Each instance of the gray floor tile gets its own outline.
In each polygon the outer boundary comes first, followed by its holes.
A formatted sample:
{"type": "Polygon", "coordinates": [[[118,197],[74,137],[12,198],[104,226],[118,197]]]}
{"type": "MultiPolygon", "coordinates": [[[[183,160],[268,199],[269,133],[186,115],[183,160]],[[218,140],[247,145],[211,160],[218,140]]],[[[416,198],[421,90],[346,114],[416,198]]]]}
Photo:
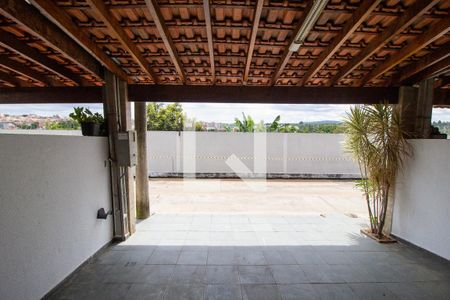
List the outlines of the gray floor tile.
{"type": "Polygon", "coordinates": [[[171,283],[175,268],[175,265],[148,265],[144,266],[144,274],[143,279],[145,283],[156,284],[167,284],[171,283]]]}
{"type": "Polygon", "coordinates": [[[209,250],[208,253],[207,264],[210,265],[233,265],[237,264],[236,258],[236,254],[234,250],[209,250]]]}
{"type": "Polygon", "coordinates": [[[426,290],[425,290],[421,288],[415,283],[408,283],[403,282],[399,283],[385,283],[384,286],[386,287],[398,297],[401,299],[409,300],[428,299],[429,299],[431,295],[427,294],[426,290]]]}
{"type": "Polygon", "coordinates": [[[107,264],[111,265],[124,264],[124,258],[123,260],[124,255],[124,251],[107,251],[103,253],[95,260],[96,263],[101,264],[107,264]]]}
{"type": "Polygon", "coordinates": [[[145,276],[146,272],[145,265],[130,265],[120,266],[116,265],[111,268],[108,273],[105,274],[104,281],[106,283],[146,283],[145,276]]]}
{"type": "Polygon", "coordinates": [[[326,264],[326,263],[322,257],[320,256],[318,252],[302,251],[295,251],[292,253],[298,264],[312,265],[321,264],[326,264]]]}
{"type": "Polygon", "coordinates": [[[436,282],[417,282],[416,285],[420,288],[424,290],[425,290],[425,292],[429,297],[429,299],[446,299],[446,300],[450,299],[450,285],[448,281],[440,281],[436,282]]]}
{"type": "Polygon", "coordinates": [[[290,265],[298,263],[292,254],[291,251],[285,250],[264,250],[263,253],[266,260],[268,264],[277,265],[290,265]]]}
{"type": "Polygon", "coordinates": [[[308,279],[305,274],[302,270],[299,265],[271,265],[270,268],[277,284],[288,284],[305,283],[309,283],[308,279]]]}
{"type": "Polygon", "coordinates": [[[267,262],[262,251],[258,250],[249,250],[243,249],[245,250],[239,250],[235,251],[235,262],[239,265],[267,265],[267,262]]]}
{"type": "Polygon", "coordinates": [[[333,252],[320,252],[319,254],[322,258],[327,264],[351,264],[354,262],[353,261],[349,253],[345,252],[335,251],[331,251],[333,252]]]}
{"type": "Polygon", "coordinates": [[[345,267],[338,266],[322,265],[302,265],[301,267],[306,276],[310,283],[347,283],[344,276],[345,272],[345,267]]]}
{"type": "Polygon", "coordinates": [[[166,292],[164,298],[164,300],[200,300],[204,299],[204,297],[206,286],[200,285],[171,285],[167,287],[166,292]]]}
{"type": "Polygon", "coordinates": [[[361,299],[368,299],[372,300],[385,299],[399,299],[390,289],[383,284],[379,283],[354,283],[349,285],[355,294],[361,299]]]}
{"type": "Polygon", "coordinates": [[[279,291],[277,285],[273,284],[268,285],[264,284],[244,284],[246,285],[242,285],[242,295],[244,300],[280,300],[282,299],[279,291]]]}
{"type": "Polygon", "coordinates": [[[269,284],[276,283],[271,271],[269,267],[263,266],[239,266],[239,279],[242,284],[269,284]]]}
{"type": "Polygon", "coordinates": [[[192,265],[206,265],[208,252],[206,250],[202,251],[192,250],[183,250],[180,254],[177,264],[192,265]]]}
{"type": "Polygon", "coordinates": [[[360,235],[359,230],[361,225],[347,217],[288,216],[280,218],[265,216],[231,217],[227,215],[201,217],[196,221],[194,216],[175,215],[170,217],[155,216],[146,221],[138,233],[126,242],[109,248],[78,271],[52,295],[49,299],[161,299],[163,295],[167,299],[271,299],[323,299],[450,299],[450,262],[403,244],[382,245],[360,235]],[[187,245],[183,240],[163,241],[167,236],[189,236],[193,238],[187,245]],[[148,246],[136,245],[139,241],[156,243],[148,246]],[[266,246],[259,246],[259,240],[265,240],[266,246]],[[295,227],[302,232],[292,232],[295,227]],[[209,232],[212,239],[205,239],[209,232]],[[276,229],[278,224],[280,231],[268,231],[276,229]],[[297,245],[290,245],[293,240],[297,245]]]}
{"type": "Polygon", "coordinates": [[[178,260],[181,250],[170,250],[156,249],[149,258],[146,263],[149,264],[176,264],[178,260]]]}
{"type": "Polygon", "coordinates": [[[206,289],[205,296],[205,300],[241,300],[242,298],[241,289],[240,285],[208,285],[206,289]]]}
{"type": "Polygon", "coordinates": [[[358,299],[356,295],[352,290],[347,284],[313,284],[311,285],[317,295],[322,299],[345,300],[347,300],[358,299]]]}
{"type": "Polygon", "coordinates": [[[142,300],[146,299],[153,300],[161,300],[163,299],[166,288],[164,285],[146,284],[132,284],[126,295],[126,299],[131,299],[142,300]]]}
{"type": "Polygon", "coordinates": [[[292,285],[279,285],[278,288],[283,300],[287,300],[308,299],[319,299],[319,296],[314,289],[313,289],[311,284],[294,284],[292,285]]]}
{"type": "Polygon", "coordinates": [[[238,267],[236,266],[207,266],[206,269],[206,273],[207,283],[210,284],[238,284],[239,282],[239,276],[238,267]]]}
{"type": "Polygon", "coordinates": [[[124,299],[131,285],[129,284],[109,284],[87,283],[79,283],[70,285],[56,292],[56,293],[49,297],[49,299],[56,300],[74,300],[78,299],[97,300],[95,299],[104,300],[109,300],[107,299],[115,300],[124,299]]]}
{"type": "Polygon", "coordinates": [[[177,265],[175,269],[172,277],[171,282],[175,284],[206,284],[206,266],[180,265],[177,265]]]}

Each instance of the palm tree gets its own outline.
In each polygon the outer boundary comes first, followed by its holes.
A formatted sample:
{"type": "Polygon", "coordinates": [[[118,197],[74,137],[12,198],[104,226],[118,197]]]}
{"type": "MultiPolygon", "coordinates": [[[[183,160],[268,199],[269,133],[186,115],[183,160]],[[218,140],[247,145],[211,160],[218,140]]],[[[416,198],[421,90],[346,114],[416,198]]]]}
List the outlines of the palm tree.
{"type": "Polygon", "coordinates": [[[361,188],[365,197],[367,204],[371,229],[371,233],[379,238],[383,238],[383,230],[385,223],[386,215],[391,189],[394,185],[397,172],[401,169],[405,157],[411,155],[411,148],[408,142],[405,138],[406,134],[401,124],[399,110],[395,107],[388,104],[378,104],[371,106],[367,105],[351,108],[344,122],[346,134],[345,146],[347,151],[351,153],[359,166],[362,179],[357,183],[357,187],[361,188]]]}

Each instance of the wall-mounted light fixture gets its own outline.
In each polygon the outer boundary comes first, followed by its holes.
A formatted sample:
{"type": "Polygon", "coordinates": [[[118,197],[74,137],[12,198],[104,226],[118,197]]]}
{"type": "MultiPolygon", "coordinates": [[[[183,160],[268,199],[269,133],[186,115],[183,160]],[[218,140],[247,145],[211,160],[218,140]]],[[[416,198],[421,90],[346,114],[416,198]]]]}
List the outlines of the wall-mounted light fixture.
{"type": "Polygon", "coordinates": [[[298,31],[293,41],[289,47],[289,50],[293,52],[298,51],[300,47],[303,43],[307,36],[319,17],[322,13],[328,2],[328,0],[309,0],[313,2],[312,6],[302,25],[298,31]]]}

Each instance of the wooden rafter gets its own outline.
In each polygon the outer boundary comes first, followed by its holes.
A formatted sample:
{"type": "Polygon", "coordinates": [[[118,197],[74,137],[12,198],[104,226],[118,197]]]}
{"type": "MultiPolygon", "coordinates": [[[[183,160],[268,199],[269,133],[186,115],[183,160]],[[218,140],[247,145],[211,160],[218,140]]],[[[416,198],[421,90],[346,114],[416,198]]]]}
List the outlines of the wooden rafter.
{"type": "Polygon", "coordinates": [[[170,35],[170,33],[164,23],[164,20],[161,12],[156,0],[144,0],[150,13],[161,37],[168,53],[171,58],[179,77],[184,84],[186,81],[186,77],[182,67],[182,65],[177,52],[174,44],[170,35]]]}
{"type": "Polygon", "coordinates": [[[101,19],[104,24],[114,33],[115,37],[119,40],[121,44],[139,65],[142,69],[156,83],[157,79],[150,67],[149,63],[143,56],[137,47],[118,22],[105,5],[103,0],[85,0],[89,5],[101,19]]]}
{"type": "Polygon", "coordinates": [[[278,79],[281,75],[283,72],[286,65],[293,53],[290,49],[290,45],[293,43],[298,32],[304,24],[307,16],[310,12],[313,6],[313,1],[308,1],[308,2],[302,14],[298,24],[295,29],[289,41],[289,42],[283,52],[283,54],[271,80],[271,85],[275,85],[276,84],[278,79]]]}
{"type": "Polygon", "coordinates": [[[0,81],[6,82],[7,83],[11,86],[16,87],[21,87],[22,84],[21,84],[20,80],[19,80],[13,76],[5,73],[4,72],[0,72],[0,81]]]}
{"type": "Polygon", "coordinates": [[[402,14],[398,21],[393,22],[393,24],[386,29],[356,56],[351,61],[344,65],[332,80],[331,79],[330,85],[334,85],[358,67],[362,63],[378,51],[397,35],[402,32],[441,0],[421,0],[415,2],[412,6],[408,8],[406,12],[402,14]]]}
{"type": "Polygon", "coordinates": [[[446,18],[431,26],[431,28],[423,34],[419,36],[398,52],[379,65],[366,76],[361,82],[362,86],[379,76],[388,71],[407,58],[436,40],[445,34],[450,30],[450,18],[446,18]]]}
{"type": "Polygon", "coordinates": [[[416,74],[422,71],[444,59],[450,56],[450,42],[448,42],[438,49],[428,54],[421,58],[417,61],[410,64],[400,69],[398,73],[392,83],[402,83],[407,82],[409,78],[413,77],[416,74]]]}
{"type": "Polygon", "coordinates": [[[0,13],[8,18],[21,25],[31,34],[37,36],[66,57],[73,61],[86,71],[100,78],[102,77],[101,65],[88,53],[83,49],[57,26],[51,22],[45,17],[35,8],[23,0],[0,0],[0,13]]]}
{"type": "Polygon", "coordinates": [[[383,0],[377,0],[373,1],[363,1],[362,3],[352,15],[350,19],[345,23],[340,32],[332,41],[325,51],[321,53],[318,59],[314,60],[313,64],[308,70],[303,77],[299,84],[299,85],[303,85],[307,83],[325,64],[344,43],[371,13],[379,4],[383,0]]]}
{"type": "Polygon", "coordinates": [[[129,81],[126,73],[105,53],[92,41],[88,37],[87,31],[75,25],[69,16],[51,0],[30,0],[31,3],[40,10],[42,14],[43,14],[59,27],[68,35],[105,67],[124,81],[129,81]]]}
{"type": "Polygon", "coordinates": [[[446,58],[432,65],[404,81],[403,83],[409,84],[413,84],[418,83],[426,79],[433,77],[437,77],[443,74],[448,73],[450,72],[450,56],[447,56],[446,58]]]}
{"type": "Polygon", "coordinates": [[[32,69],[28,66],[24,64],[18,62],[4,55],[0,55],[0,65],[14,72],[38,82],[41,83],[40,85],[48,86],[51,85],[51,80],[50,80],[44,75],[32,69]]]}
{"type": "Polygon", "coordinates": [[[255,43],[257,35],[260,19],[264,3],[264,0],[258,0],[256,4],[253,21],[253,24],[248,49],[245,69],[243,79],[244,84],[247,82],[250,70],[252,59],[253,54],[255,46],[255,43]]]}
{"type": "Polygon", "coordinates": [[[70,80],[79,85],[82,85],[83,80],[80,76],[71,72],[70,70],[59,64],[54,60],[42,54],[37,50],[27,45],[24,41],[20,41],[16,35],[10,33],[0,29],[0,45],[6,48],[19,54],[29,60],[39,65],[63,78],[70,80]]]}
{"type": "Polygon", "coordinates": [[[214,55],[213,38],[212,29],[211,16],[210,5],[209,0],[203,0],[203,5],[205,20],[207,36],[208,44],[208,49],[210,62],[211,74],[211,78],[213,85],[215,82],[215,66],[214,55]]]}

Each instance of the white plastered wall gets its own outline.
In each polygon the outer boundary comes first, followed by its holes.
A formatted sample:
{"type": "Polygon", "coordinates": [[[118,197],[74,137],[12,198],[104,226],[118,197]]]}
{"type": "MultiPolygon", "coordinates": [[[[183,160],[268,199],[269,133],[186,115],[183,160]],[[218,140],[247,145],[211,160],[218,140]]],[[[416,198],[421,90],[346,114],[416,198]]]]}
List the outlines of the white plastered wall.
{"type": "Polygon", "coordinates": [[[110,193],[109,168],[106,163],[108,155],[107,139],[102,137],[91,137],[0,134],[0,295],[1,299],[38,299],[42,297],[91,256],[112,239],[112,221],[110,217],[106,220],[96,220],[97,210],[102,207],[110,209],[110,193]]]}
{"type": "Polygon", "coordinates": [[[406,161],[404,170],[398,178],[396,186],[392,230],[393,234],[403,239],[438,255],[450,260],[450,144],[450,140],[412,140],[414,156],[406,161]]]}

